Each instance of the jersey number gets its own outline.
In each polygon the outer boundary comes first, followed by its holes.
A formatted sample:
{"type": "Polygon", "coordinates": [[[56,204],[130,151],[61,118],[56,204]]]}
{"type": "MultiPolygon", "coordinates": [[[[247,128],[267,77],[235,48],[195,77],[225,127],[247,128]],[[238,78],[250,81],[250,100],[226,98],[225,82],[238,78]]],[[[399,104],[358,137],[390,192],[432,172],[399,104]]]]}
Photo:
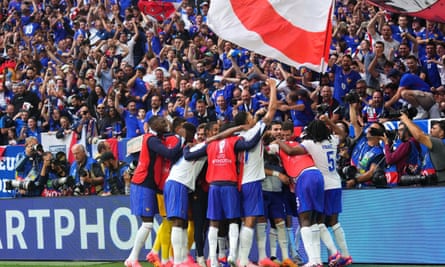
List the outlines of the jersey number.
{"type": "Polygon", "coordinates": [[[335,166],[334,151],[330,151],[326,153],[327,157],[328,165],[328,170],[331,172],[335,170],[335,166]]]}

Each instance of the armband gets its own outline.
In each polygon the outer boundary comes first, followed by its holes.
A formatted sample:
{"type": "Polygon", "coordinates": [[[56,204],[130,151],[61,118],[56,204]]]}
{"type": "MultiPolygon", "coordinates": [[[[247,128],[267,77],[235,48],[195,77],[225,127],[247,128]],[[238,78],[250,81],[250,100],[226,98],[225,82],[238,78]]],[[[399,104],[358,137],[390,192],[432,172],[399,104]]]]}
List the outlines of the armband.
{"type": "Polygon", "coordinates": [[[280,172],[274,170],[273,172],[272,170],[272,176],[278,177],[280,174],[280,172]]]}

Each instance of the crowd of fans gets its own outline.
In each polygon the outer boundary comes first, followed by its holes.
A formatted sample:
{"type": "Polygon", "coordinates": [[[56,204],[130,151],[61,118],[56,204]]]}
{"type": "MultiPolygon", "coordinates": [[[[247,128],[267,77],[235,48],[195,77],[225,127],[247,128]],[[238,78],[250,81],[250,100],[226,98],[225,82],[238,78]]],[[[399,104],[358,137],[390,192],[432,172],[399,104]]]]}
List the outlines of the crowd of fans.
{"type": "MultiPolygon", "coordinates": [[[[88,146],[97,139],[136,137],[147,132],[149,119],[153,116],[165,116],[171,123],[178,116],[197,126],[205,122],[223,124],[231,121],[238,111],[256,112],[267,107],[271,91],[265,79],[276,79],[279,104],[274,120],[281,122],[291,121],[294,127],[294,136],[298,137],[308,123],[322,114],[327,114],[332,121],[347,129],[352,126],[357,137],[367,126],[390,120],[398,120],[401,113],[411,114],[411,119],[439,119],[445,116],[445,41],[443,24],[386,12],[361,0],[336,0],[334,16],[334,26],[327,73],[318,73],[304,67],[296,68],[278,62],[272,58],[259,55],[216,36],[206,24],[209,1],[185,1],[174,15],[160,22],[138,10],[136,1],[100,1],[14,0],[1,2],[0,53],[0,108],[2,113],[0,121],[0,145],[27,144],[29,136],[41,143],[41,132],[54,132],[59,139],[74,131],[79,139],[83,133],[88,146]]],[[[349,180],[345,185],[349,187],[368,180],[374,169],[359,170],[362,175],[349,180]]],[[[391,144],[385,134],[380,136],[376,143],[391,144]]],[[[347,148],[352,149],[350,142],[345,142],[347,148]]],[[[381,146],[379,154],[388,148],[381,146]]],[[[388,159],[387,164],[396,164],[388,159]]]]}

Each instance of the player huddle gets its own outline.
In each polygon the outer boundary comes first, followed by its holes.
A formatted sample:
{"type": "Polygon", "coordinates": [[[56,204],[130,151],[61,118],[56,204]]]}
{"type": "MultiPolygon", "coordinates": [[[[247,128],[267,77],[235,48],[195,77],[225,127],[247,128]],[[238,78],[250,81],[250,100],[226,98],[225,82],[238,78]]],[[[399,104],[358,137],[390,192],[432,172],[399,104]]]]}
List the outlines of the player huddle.
{"type": "Polygon", "coordinates": [[[133,176],[130,191],[132,213],[142,218],[142,224],[137,233],[132,251],[125,262],[125,266],[141,266],[138,260],[140,251],[153,227],[153,218],[158,212],[164,219],[158,231],[156,240],[152,250],[147,256],[147,260],[158,266],[197,266],[218,267],[223,264],[240,267],[257,266],[249,258],[255,232],[258,250],[258,266],[296,266],[293,260],[297,254],[295,236],[288,237],[288,233],[295,234],[286,216],[298,215],[301,236],[309,261],[303,266],[322,266],[320,251],[320,239],[326,244],[329,250],[329,266],[344,266],[352,263],[341,226],[338,222],[338,215],[341,211],[341,183],[335,165],[338,137],[331,134],[331,129],[338,134],[344,134],[324,116],[309,125],[303,143],[281,140],[280,132],[275,130],[277,123],[272,121],[277,107],[276,84],[272,79],[266,83],[271,87],[271,96],[268,106],[255,113],[240,112],[235,116],[233,124],[223,124],[218,134],[213,131],[218,125],[207,126],[207,139],[204,127],[198,125],[198,130],[183,119],[174,119],[172,126],[172,134],[168,134],[168,123],[163,117],[153,117],[149,122],[150,132],[144,135],[138,165],[133,176]],[[266,251],[266,220],[270,220],[270,254],[268,258],[266,251]],[[280,245],[282,262],[276,261],[276,242],[280,245]],[[196,245],[196,261],[188,253],[194,241],[196,245]],[[326,226],[331,226],[340,251],[338,251],[326,226]],[[208,243],[208,259],[204,260],[204,246],[206,239],[208,243]],[[228,236],[228,255],[226,255],[226,244],[224,236],[228,236]],[[271,130],[267,130],[272,123],[271,130]]]}

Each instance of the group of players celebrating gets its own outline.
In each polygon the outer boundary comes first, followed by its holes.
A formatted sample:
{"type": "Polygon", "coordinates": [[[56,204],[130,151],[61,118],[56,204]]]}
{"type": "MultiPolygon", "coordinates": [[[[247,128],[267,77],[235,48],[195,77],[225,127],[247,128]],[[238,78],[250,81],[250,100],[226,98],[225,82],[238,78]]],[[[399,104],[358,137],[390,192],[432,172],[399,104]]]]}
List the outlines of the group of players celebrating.
{"type": "Polygon", "coordinates": [[[295,247],[288,249],[288,237],[285,220],[286,216],[292,214],[291,205],[286,205],[286,190],[294,195],[290,198],[295,207],[300,227],[299,231],[308,259],[304,266],[322,266],[320,247],[321,239],[329,250],[328,266],[344,266],[353,263],[348,251],[343,230],[338,221],[338,215],[341,211],[341,181],[336,168],[338,137],[345,134],[325,116],[321,116],[306,128],[303,141],[282,140],[277,131],[269,130],[277,107],[276,86],[274,80],[266,80],[271,90],[269,105],[253,114],[246,112],[237,112],[232,123],[222,124],[218,134],[213,133],[213,127],[207,127],[205,139],[202,126],[197,128],[182,119],[176,118],[170,126],[172,134],[167,134],[169,125],[164,117],[154,117],[149,121],[150,130],[143,138],[139,161],[131,181],[130,193],[132,214],[142,218],[142,224],[137,232],[132,250],[125,262],[126,267],[141,266],[138,260],[140,252],[153,228],[153,217],[158,213],[164,218],[158,230],[155,244],[146,259],[156,266],[196,266],[219,267],[222,261],[231,266],[242,267],[258,266],[249,259],[255,232],[258,250],[258,265],[275,267],[282,266],[297,266],[291,258],[296,254],[295,247]],[[274,249],[266,256],[266,231],[267,219],[271,222],[270,232],[276,232],[276,240],[268,241],[273,247],[279,241],[282,263],[273,260],[274,249]],[[190,248],[194,241],[196,246],[196,260],[189,255],[190,248]],[[228,254],[225,258],[226,249],[221,237],[228,235],[228,254]],[[207,237],[208,245],[208,259],[204,260],[204,245],[207,237]],[[332,227],[334,237],[341,250],[338,250],[327,227],[332,227]]]}

